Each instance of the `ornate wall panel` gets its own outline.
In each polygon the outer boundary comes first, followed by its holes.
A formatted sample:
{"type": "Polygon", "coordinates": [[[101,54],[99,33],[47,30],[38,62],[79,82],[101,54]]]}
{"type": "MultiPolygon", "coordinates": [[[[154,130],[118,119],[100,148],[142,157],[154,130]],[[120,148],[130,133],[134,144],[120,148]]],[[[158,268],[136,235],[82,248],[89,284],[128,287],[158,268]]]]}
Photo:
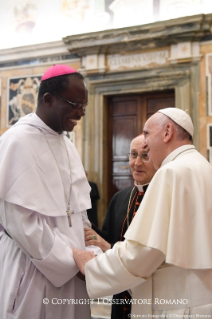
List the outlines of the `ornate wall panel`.
{"type": "Polygon", "coordinates": [[[37,104],[37,100],[38,90],[40,83],[41,75],[36,76],[27,76],[12,78],[8,78],[7,95],[8,93],[7,110],[7,118],[6,122],[8,127],[16,123],[20,117],[24,116],[35,111],[37,104]]]}

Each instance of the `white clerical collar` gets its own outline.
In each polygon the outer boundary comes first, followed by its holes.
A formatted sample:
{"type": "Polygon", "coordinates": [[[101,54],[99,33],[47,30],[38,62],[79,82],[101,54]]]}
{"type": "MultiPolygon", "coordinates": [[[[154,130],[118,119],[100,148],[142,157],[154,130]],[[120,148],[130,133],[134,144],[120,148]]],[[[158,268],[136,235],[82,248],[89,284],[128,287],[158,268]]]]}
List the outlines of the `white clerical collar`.
{"type": "Polygon", "coordinates": [[[36,118],[36,120],[41,126],[42,124],[43,129],[44,129],[50,133],[57,136],[58,135],[65,135],[66,137],[67,133],[68,132],[64,131],[60,133],[57,132],[52,129],[42,121],[40,117],[35,113],[33,113],[35,118],[36,118]]]}
{"type": "Polygon", "coordinates": [[[190,144],[186,145],[184,145],[176,149],[167,156],[163,161],[161,165],[161,167],[168,163],[172,161],[179,155],[184,152],[193,149],[191,150],[195,150],[195,146],[190,144]]]}
{"type": "Polygon", "coordinates": [[[141,185],[138,185],[135,180],[134,184],[136,188],[137,188],[139,192],[144,192],[144,191],[143,187],[149,185],[149,183],[141,185]]]}
{"type": "Polygon", "coordinates": [[[57,132],[53,130],[43,122],[39,116],[35,113],[31,113],[25,116],[20,118],[19,120],[14,126],[23,124],[27,124],[38,128],[39,129],[43,131],[46,131],[51,134],[57,136],[65,135],[68,133],[64,131],[60,134],[57,132]]]}
{"type": "Polygon", "coordinates": [[[20,118],[16,124],[14,126],[26,124],[33,126],[43,131],[43,130],[48,132],[49,133],[54,135],[58,135],[58,133],[54,131],[42,121],[40,117],[35,113],[30,113],[25,116],[20,118]]]}

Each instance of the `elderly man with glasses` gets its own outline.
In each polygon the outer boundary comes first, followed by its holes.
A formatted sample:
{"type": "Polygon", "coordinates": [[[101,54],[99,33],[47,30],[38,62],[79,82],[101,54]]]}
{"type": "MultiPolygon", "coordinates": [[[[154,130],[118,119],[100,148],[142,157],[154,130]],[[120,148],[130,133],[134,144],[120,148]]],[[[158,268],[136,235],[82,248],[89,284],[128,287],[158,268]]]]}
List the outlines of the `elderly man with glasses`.
{"type": "MultiPolygon", "coordinates": [[[[88,103],[88,95],[83,76],[71,67],[64,65],[54,65],[45,72],[41,80],[38,97],[38,104],[36,113],[27,115],[21,119],[0,138],[0,176],[0,272],[0,319],[42,319],[46,318],[81,319],[87,319],[91,317],[89,303],[84,281],[80,278],[79,270],[74,261],[71,247],[85,248],[84,237],[84,226],[89,227],[86,210],[91,207],[89,194],[90,190],[80,158],[75,147],[66,136],[66,131],[72,131],[78,120],[85,115],[85,108],[88,103]]],[[[94,251],[100,250],[97,246],[94,251]]]]}
{"type": "MultiPolygon", "coordinates": [[[[91,228],[85,228],[85,236],[86,246],[91,245],[97,245],[104,251],[110,249],[116,242],[124,240],[124,235],[136,213],[150,182],[156,171],[148,161],[148,156],[144,141],[144,135],[139,135],[131,141],[129,157],[129,164],[134,181],[134,185],[126,188],[116,193],[113,197],[109,205],[105,220],[101,231],[93,223],[91,228]]],[[[131,297],[128,291],[123,292],[113,296],[113,302],[112,306],[111,319],[121,318],[128,319],[131,311],[131,302],[130,304],[131,297]],[[122,300],[126,300],[124,304],[121,304],[122,300]]]]}

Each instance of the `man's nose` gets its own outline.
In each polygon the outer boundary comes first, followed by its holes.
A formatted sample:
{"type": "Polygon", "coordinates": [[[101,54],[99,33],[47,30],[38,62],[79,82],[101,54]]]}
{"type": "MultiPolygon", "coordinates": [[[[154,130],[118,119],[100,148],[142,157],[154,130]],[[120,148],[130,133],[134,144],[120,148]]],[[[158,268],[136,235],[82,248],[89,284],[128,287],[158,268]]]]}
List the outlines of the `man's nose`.
{"type": "Polygon", "coordinates": [[[85,105],[82,109],[82,115],[83,113],[82,117],[83,116],[85,115],[86,107],[85,105]]]}
{"type": "Polygon", "coordinates": [[[84,116],[85,114],[86,106],[84,106],[80,108],[76,110],[75,110],[78,115],[80,116],[84,116]]]}
{"type": "Polygon", "coordinates": [[[135,160],[135,165],[142,165],[143,163],[139,155],[138,155],[136,159],[135,160]]]}

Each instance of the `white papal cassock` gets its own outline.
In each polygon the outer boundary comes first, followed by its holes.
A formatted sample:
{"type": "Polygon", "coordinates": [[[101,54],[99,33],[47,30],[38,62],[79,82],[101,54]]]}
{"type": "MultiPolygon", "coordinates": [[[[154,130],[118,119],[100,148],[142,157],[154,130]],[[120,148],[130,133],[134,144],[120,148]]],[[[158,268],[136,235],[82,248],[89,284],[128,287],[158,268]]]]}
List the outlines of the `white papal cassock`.
{"type": "Polygon", "coordinates": [[[114,248],[88,262],[85,267],[87,289],[90,297],[102,297],[130,289],[132,294],[132,317],[140,318],[144,315],[149,316],[158,315],[163,318],[188,318],[205,317],[212,318],[212,177],[212,166],[196,150],[193,145],[184,145],[171,153],[164,161],[152,180],[137,213],[125,235],[125,241],[117,243],[114,248]]]}
{"type": "Polygon", "coordinates": [[[75,276],[79,271],[73,259],[71,247],[78,247],[85,250],[83,226],[90,227],[87,218],[86,209],[90,208],[90,187],[87,181],[80,158],[73,144],[63,134],[59,135],[44,124],[36,114],[31,114],[21,119],[1,137],[0,148],[0,239],[0,319],[53,319],[57,318],[64,319],[90,319],[90,310],[85,283],[75,276]],[[71,208],[75,211],[72,217],[72,227],[69,227],[66,211],[67,207],[67,201],[64,194],[64,190],[57,164],[52,154],[52,150],[59,165],[66,193],[69,194],[70,174],[67,154],[63,143],[66,143],[70,159],[72,176],[71,208]],[[51,151],[45,139],[44,133],[52,149],[51,151]]]}

